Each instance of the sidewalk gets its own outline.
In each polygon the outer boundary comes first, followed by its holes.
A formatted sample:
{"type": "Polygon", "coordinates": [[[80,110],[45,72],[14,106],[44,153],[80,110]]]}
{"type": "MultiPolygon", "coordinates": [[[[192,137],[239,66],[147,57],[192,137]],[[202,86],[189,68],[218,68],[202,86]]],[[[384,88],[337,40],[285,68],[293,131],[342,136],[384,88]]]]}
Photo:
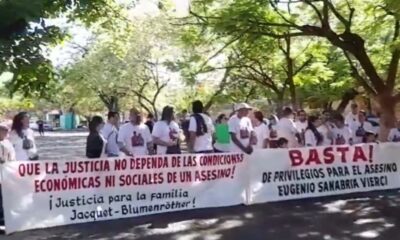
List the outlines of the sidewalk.
{"type": "Polygon", "coordinates": [[[0,240],[21,240],[25,239],[34,240],[74,240],[78,239],[103,240],[120,239],[165,240],[169,239],[180,240],[290,240],[298,239],[315,240],[331,240],[335,239],[346,240],[376,239],[389,240],[398,240],[400,235],[400,191],[388,191],[377,193],[361,194],[315,199],[308,199],[256,205],[209,209],[204,209],[110,221],[73,225],[61,227],[17,233],[10,236],[0,236],[0,240]],[[169,226],[166,228],[149,228],[150,223],[156,223],[156,226],[169,226]]]}

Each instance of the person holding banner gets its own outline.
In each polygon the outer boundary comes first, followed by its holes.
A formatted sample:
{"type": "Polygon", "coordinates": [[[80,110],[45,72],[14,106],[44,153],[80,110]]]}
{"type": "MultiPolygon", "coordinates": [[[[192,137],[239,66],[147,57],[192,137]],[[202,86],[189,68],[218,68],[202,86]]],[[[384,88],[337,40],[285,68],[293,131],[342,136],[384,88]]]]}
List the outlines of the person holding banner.
{"type": "Polygon", "coordinates": [[[153,139],[153,143],[157,145],[156,151],[158,155],[165,154],[180,154],[181,152],[179,141],[180,131],[179,125],[173,120],[175,119],[173,107],[167,106],[162,110],[161,120],[155,123],[152,134],[153,139]]]}
{"type": "Polygon", "coordinates": [[[388,141],[391,142],[400,142],[400,120],[398,120],[396,124],[397,125],[396,128],[392,128],[389,133],[388,137],[388,141]]]}
{"type": "MultiPolygon", "coordinates": [[[[10,161],[15,161],[15,151],[11,143],[7,138],[9,129],[7,125],[2,123],[1,125],[0,123],[0,164],[3,164],[10,161]]],[[[2,196],[1,187],[1,180],[3,179],[0,179],[0,224],[4,225],[4,219],[3,221],[4,216],[2,196]]]]}
{"type": "Polygon", "coordinates": [[[215,132],[215,136],[214,151],[217,153],[229,152],[230,151],[231,143],[229,130],[228,121],[229,120],[226,114],[220,114],[216,120],[215,132]]]}
{"type": "Polygon", "coordinates": [[[252,123],[255,134],[257,140],[253,146],[256,149],[260,149],[267,148],[268,144],[269,130],[267,125],[264,121],[264,116],[262,112],[260,111],[255,111],[253,114],[252,123]]]}
{"type": "Polygon", "coordinates": [[[119,113],[117,112],[109,112],[108,115],[108,120],[106,124],[104,126],[101,131],[101,135],[105,138],[106,142],[105,150],[108,157],[118,157],[119,155],[119,146],[117,141],[118,131],[118,126],[120,118],[119,117],[119,113]]]}
{"type": "Polygon", "coordinates": [[[127,156],[140,155],[145,155],[152,154],[153,152],[152,135],[151,137],[150,131],[147,125],[142,122],[143,118],[139,110],[133,108],[130,112],[130,121],[122,126],[119,131],[118,136],[118,142],[120,146],[121,151],[127,156]]]}
{"type": "Polygon", "coordinates": [[[293,120],[294,116],[294,112],[293,111],[290,107],[286,107],[283,111],[282,116],[279,121],[277,125],[277,130],[279,139],[280,138],[284,138],[288,140],[289,144],[288,143],[289,148],[293,148],[299,146],[301,142],[301,136],[293,120]]]}
{"type": "Polygon", "coordinates": [[[323,136],[323,141],[322,146],[327,146],[332,145],[332,130],[334,127],[333,123],[331,121],[331,113],[328,111],[326,110],[322,112],[321,119],[322,123],[317,129],[319,133],[323,136]]]}
{"type": "Polygon", "coordinates": [[[104,157],[105,153],[106,139],[100,134],[100,130],[103,128],[104,124],[103,118],[99,116],[94,116],[89,123],[89,134],[87,138],[86,147],[86,157],[89,158],[97,158],[104,157]]]}
{"type": "Polygon", "coordinates": [[[15,150],[16,154],[16,159],[19,161],[38,160],[39,156],[37,153],[37,150],[34,136],[34,132],[29,128],[30,116],[25,112],[20,112],[14,117],[9,138],[15,150]]]}
{"type": "Polygon", "coordinates": [[[362,110],[361,109],[358,113],[358,117],[357,121],[354,121],[350,122],[349,127],[351,130],[353,134],[353,136],[354,144],[358,144],[363,143],[363,141],[365,137],[366,131],[369,130],[373,129],[373,127],[371,123],[367,121],[366,114],[366,112],[362,110]]]}
{"type": "Polygon", "coordinates": [[[197,153],[213,153],[213,139],[212,137],[215,130],[213,123],[211,119],[207,114],[203,113],[203,105],[201,101],[194,101],[192,104],[193,115],[190,117],[189,126],[189,138],[188,147],[190,152],[197,153]]]}
{"type": "Polygon", "coordinates": [[[249,154],[251,154],[253,151],[252,143],[254,143],[254,139],[256,139],[255,134],[250,118],[248,117],[249,113],[252,109],[248,104],[244,103],[238,103],[235,108],[236,114],[231,117],[228,123],[230,133],[232,142],[231,147],[231,152],[243,152],[249,154]]]}
{"type": "Polygon", "coordinates": [[[12,144],[7,138],[9,130],[8,126],[6,124],[2,123],[0,125],[0,163],[4,163],[10,161],[15,161],[15,151],[12,144]]]}
{"type": "Polygon", "coordinates": [[[318,116],[314,116],[312,115],[308,117],[308,124],[305,130],[304,136],[305,146],[307,147],[311,147],[322,146],[323,144],[323,137],[321,133],[317,130],[318,128],[321,124],[321,120],[318,116]]]}
{"type": "Polygon", "coordinates": [[[332,139],[333,145],[352,145],[353,143],[353,135],[350,129],[345,125],[345,121],[343,116],[339,113],[335,113],[333,116],[333,121],[335,126],[332,130],[332,139]]]}

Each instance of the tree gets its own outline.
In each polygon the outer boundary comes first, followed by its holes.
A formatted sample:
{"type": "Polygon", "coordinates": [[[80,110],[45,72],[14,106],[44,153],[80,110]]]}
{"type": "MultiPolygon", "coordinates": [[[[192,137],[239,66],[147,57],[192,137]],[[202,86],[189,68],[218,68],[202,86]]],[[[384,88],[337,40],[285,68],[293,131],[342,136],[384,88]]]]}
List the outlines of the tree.
{"type": "Polygon", "coordinates": [[[168,28],[168,21],[162,16],[140,20],[136,20],[135,23],[123,23],[119,31],[100,31],[96,41],[90,48],[81,60],[66,69],[64,76],[65,80],[65,84],[71,86],[78,91],[84,91],[88,94],[96,95],[102,101],[109,111],[120,111],[120,101],[129,98],[135,98],[137,106],[142,108],[156,117],[158,116],[158,101],[160,95],[167,85],[170,80],[169,72],[166,65],[174,55],[176,51],[170,41],[172,30],[168,28]]]}
{"type": "Polygon", "coordinates": [[[78,21],[88,26],[95,22],[101,25],[106,26],[111,18],[113,18],[119,11],[120,7],[114,0],[79,0],[75,1],[53,0],[37,0],[33,1],[25,0],[19,0],[17,1],[0,1],[0,74],[3,72],[10,72],[14,74],[12,80],[8,83],[7,88],[11,93],[18,91],[22,93],[26,96],[31,96],[37,93],[37,97],[49,97],[47,93],[57,80],[55,71],[49,59],[46,58],[44,50],[61,42],[67,37],[67,33],[63,31],[62,27],[52,24],[49,19],[60,17],[66,18],[70,21],[78,21]]]}
{"type": "Polygon", "coordinates": [[[381,132],[380,136],[384,139],[389,130],[395,123],[395,106],[400,100],[400,95],[395,88],[400,57],[399,39],[400,29],[400,22],[396,16],[388,7],[384,1],[367,0],[363,1],[357,0],[345,0],[332,1],[328,0],[308,1],[288,1],[272,0],[268,1],[248,0],[240,0],[223,5],[210,4],[218,1],[202,1],[196,2],[192,9],[192,13],[199,23],[211,26],[220,34],[233,36],[242,35],[258,35],[267,36],[278,39],[284,39],[288,37],[315,38],[322,38],[342,51],[348,60],[355,82],[361,85],[366,92],[375,98],[381,107],[381,132]]]}

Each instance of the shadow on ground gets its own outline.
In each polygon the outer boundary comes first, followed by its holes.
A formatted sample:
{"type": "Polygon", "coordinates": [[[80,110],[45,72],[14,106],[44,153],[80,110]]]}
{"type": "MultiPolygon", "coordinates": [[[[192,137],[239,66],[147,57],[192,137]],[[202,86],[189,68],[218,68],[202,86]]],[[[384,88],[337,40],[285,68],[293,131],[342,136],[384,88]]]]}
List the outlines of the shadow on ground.
{"type": "Polygon", "coordinates": [[[0,239],[19,240],[23,239],[36,240],[73,240],[77,239],[100,240],[128,239],[161,240],[171,239],[176,240],[262,240],[269,239],[276,240],[308,239],[313,240],[329,240],[338,239],[342,240],[371,239],[398,240],[400,235],[399,223],[400,219],[400,206],[399,191],[392,191],[384,193],[375,193],[351,195],[346,196],[272,203],[249,206],[241,206],[224,208],[196,210],[134,218],[66,226],[18,233],[8,236],[1,236],[0,239]],[[150,224],[155,222],[155,228],[149,228],[150,224]]]}

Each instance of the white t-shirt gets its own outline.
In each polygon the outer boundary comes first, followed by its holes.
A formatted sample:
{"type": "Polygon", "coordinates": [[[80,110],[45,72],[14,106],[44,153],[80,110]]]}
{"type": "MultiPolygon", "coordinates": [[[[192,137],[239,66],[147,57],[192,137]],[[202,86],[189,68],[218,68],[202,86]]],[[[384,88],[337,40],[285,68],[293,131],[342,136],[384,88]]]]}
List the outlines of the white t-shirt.
{"type": "Polygon", "coordinates": [[[322,125],[317,128],[317,129],[321,134],[323,138],[323,141],[322,146],[327,146],[332,145],[332,140],[329,138],[328,133],[329,131],[327,126],[323,125],[322,125]]]}
{"type": "Polygon", "coordinates": [[[389,133],[388,137],[388,141],[393,142],[400,142],[400,129],[396,128],[392,128],[389,133]]]}
{"type": "Polygon", "coordinates": [[[359,121],[358,120],[358,114],[353,114],[351,111],[350,114],[349,112],[345,118],[345,124],[349,126],[355,122],[359,121]]]}
{"type": "Polygon", "coordinates": [[[333,139],[333,145],[342,145],[353,144],[353,140],[352,138],[353,136],[351,130],[346,126],[345,126],[341,128],[340,129],[336,127],[332,129],[333,139]]]}
{"type": "Polygon", "coordinates": [[[118,156],[120,152],[119,146],[117,142],[118,131],[116,127],[113,125],[109,123],[106,123],[102,129],[101,132],[102,137],[105,139],[106,143],[106,151],[108,155],[112,154],[113,155],[118,156]]]}
{"type": "Polygon", "coordinates": [[[312,147],[317,146],[317,139],[314,134],[310,129],[307,129],[305,132],[304,136],[305,142],[305,146],[308,147],[312,147]]]}
{"type": "Polygon", "coordinates": [[[269,138],[269,130],[267,125],[263,123],[262,123],[258,126],[253,127],[254,129],[255,135],[257,139],[257,144],[253,146],[256,149],[260,149],[264,148],[264,144],[265,140],[269,138]]]}
{"type": "Polygon", "coordinates": [[[278,123],[277,126],[278,139],[279,138],[284,138],[288,140],[288,147],[291,148],[296,147],[298,146],[298,142],[295,135],[300,132],[297,129],[295,124],[294,121],[288,118],[281,118],[278,123]]]}
{"type": "MultiPolygon", "coordinates": [[[[234,133],[235,134],[237,139],[241,142],[244,147],[250,146],[250,142],[251,132],[254,132],[250,118],[246,117],[238,118],[237,115],[233,115],[228,122],[229,130],[230,133],[234,133]]],[[[231,152],[242,152],[242,151],[233,141],[231,144],[231,152]]]]}
{"type": "MultiPolygon", "coordinates": [[[[201,136],[196,136],[195,142],[193,147],[195,152],[208,151],[212,151],[213,149],[212,140],[212,136],[215,130],[214,127],[213,123],[210,117],[205,114],[199,114],[202,116],[207,127],[207,133],[201,136]]],[[[193,117],[190,117],[189,128],[189,132],[196,132],[197,128],[197,123],[195,117],[191,116],[193,117]]]]}
{"type": "Polygon", "coordinates": [[[14,148],[12,144],[8,139],[4,139],[3,141],[0,141],[0,156],[1,160],[5,161],[6,162],[11,161],[15,161],[16,159],[16,154],[14,148]]]}
{"type": "Polygon", "coordinates": [[[148,155],[148,145],[152,140],[152,138],[149,129],[146,125],[142,123],[138,125],[134,125],[130,122],[123,125],[120,129],[118,135],[118,142],[123,144],[132,154],[137,155],[148,155]]]}
{"type": "MultiPolygon", "coordinates": [[[[168,142],[176,140],[179,138],[179,133],[180,131],[179,126],[175,121],[171,121],[169,124],[165,121],[157,121],[154,126],[152,134],[153,138],[157,138],[165,142],[168,142]]],[[[167,148],[168,147],[164,146],[157,145],[157,154],[166,154],[167,148]]]]}
{"type": "Polygon", "coordinates": [[[299,133],[304,132],[305,132],[306,129],[308,124],[307,121],[302,122],[298,121],[297,122],[296,120],[295,125],[299,133]]]}
{"type": "Polygon", "coordinates": [[[32,148],[28,150],[23,149],[23,138],[20,137],[15,131],[11,131],[10,134],[9,139],[13,146],[15,151],[15,157],[17,161],[28,161],[30,157],[33,157],[36,153],[37,155],[37,150],[35,142],[34,133],[31,129],[27,129],[22,131],[23,136],[27,136],[25,137],[30,140],[33,144],[33,148],[32,148]]]}
{"type": "Polygon", "coordinates": [[[358,121],[353,121],[349,126],[349,127],[353,134],[353,143],[356,144],[362,143],[363,137],[361,136],[357,136],[357,131],[361,128],[365,130],[363,131],[369,130],[373,130],[373,127],[371,123],[367,121],[363,121],[365,122],[362,124],[358,121]]]}

